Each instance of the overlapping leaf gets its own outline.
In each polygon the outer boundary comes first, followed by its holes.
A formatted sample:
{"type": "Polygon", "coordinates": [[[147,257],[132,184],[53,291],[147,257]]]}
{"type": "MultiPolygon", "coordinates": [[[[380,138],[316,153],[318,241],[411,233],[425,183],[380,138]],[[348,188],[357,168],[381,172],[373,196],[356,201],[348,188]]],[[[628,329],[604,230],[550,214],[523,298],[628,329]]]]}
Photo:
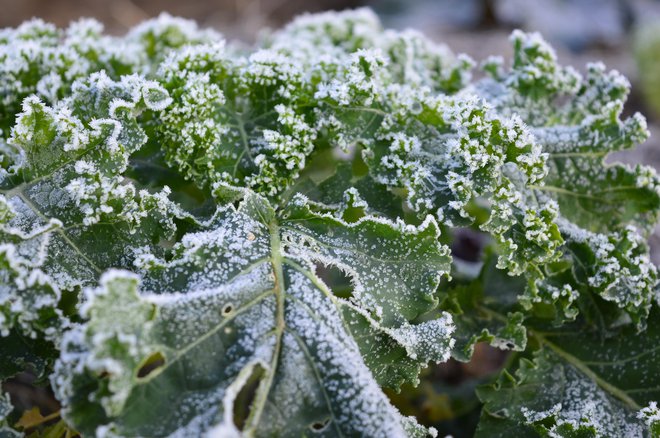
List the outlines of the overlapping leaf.
{"type": "Polygon", "coordinates": [[[447,291],[440,307],[455,316],[456,331],[454,335],[456,342],[451,356],[460,361],[469,361],[474,351],[475,343],[486,342],[495,347],[503,350],[524,351],[527,344],[527,332],[523,324],[525,317],[518,303],[518,297],[525,289],[525,280],[519,277],[511,277],[496,268],[496,257],[491,254],[486,259],[478,277],[470,281],[459,283],[447,291]]]}
{"type": "Polygon", "coordinates": [[[542,347],[531,362],[523,358],[514,377],[505,372],[494,386],[481,388],[478,395],[485,403],[482,415],[487,420],[478,436],[493,436],[485,425],[491,422],[503,427],[532,429],[542,436],[652,436],[650,431],[653,421],[638,413],[644,407],[651,406],[645,411],[651,419],[653,402],[659,398],[659,375],[654,371],[658,356],[657,343],[659,334],[657,312],[651,314],[648,328],[643,337],[637,336],[634,326],[627,327],[613,337],[605,339],[577,324],[545,333],[534,333],[542,347]]]}
{"type": "Polygon", "coordinates": [[[173,215],[184,216],[167,198],[168,188],[156,194],[140,190],[123,178],[130,154],[140,148],[145,140],[144,131],[136,124],[136,117],[142,110],[161,108],[168,103],[168,96],[158,85],[134,76],[127,76],[119,82],[112,81],[103,74],[97,74],[84,81],[77,82],[72,95],[56,107],[47,106],[35,97],[26,98],[9,142],[20,151],[21,160],[3,178],[2,215],[1,230],[3,241],[0,253],[3,261],[0,307],[4,316],[0,325],[4,335],[15,325],[32,337],[39,332],[54,340],[67,326],[66,318],[58,307],[62,292],[94,284],[103,270],[111,266],[130,266],[136,248],[156,244],[174,233],[173,215]]]}
{"type": "Polygon", "coordinates": [[[415,320],[435,307],[434,291],[449,262],[448,249],[437,244],[438,229],[432,219],[418,228],[367,217],[351,225],[328,214],[314,213],[303,197],[296,197],[279,217],[265,199],[248,192],[238,209],[224,208],[200,230],[186,235],[174,249],[174,259],[165,262],[148,253],[141,255],[142,293],[138,295],[138,276],[118,271],[103,276],[101,288],[92,292],[83,312],[90,321],[67,335],[54,381],[58,394],[68,407],[66,417],[84,433],[105,428],[121,435],[157,435],[173,431],[196,435],[214,425],[227,433],[255,433],[259,435],[301,435],[310,430],[330,436],[355,434],[403,436],[415,422],[400,416],[379,388],[379,383],[392,386],[415,380],[422,364],[447,360],[452,343],[453,324],[449,314],[418,324],[415,320]],[[347,272],[355,286],[351,298],[336,297],[315,273],[317,263],[335,266],[347,272]],[[256,391],[248,412],[241,417],[241,396],[248,386],[256,391]],[[161,413],[163,409],[178,413],[163,420],[161,413]]]}
{"type": "MultiPolygon", "coordinates": [[[[622,121],[621,113],[630,88],[628,81],[616,71],[607,72],[602,64],[592,64],[584,77],[571,68],[558,65],[554,51],[537,35],[514,32],[511,38],[514,45],[514,60],[510,70],[505,71],[497,61],[491,61],[486,67],[493,77],[477,84],[477,89],[500,113],[520,116],[548,156],[548,175],[541,183],[521,189],[531,209],[555,201],[559,207],[557,225],[565,244],[559,250],[565,260],[571,261],[576,280],[567,284],[573,294],[584,285],[588,285],[586,293],[595,293],[616,304],[641,326],[649,311],[656,282],[656,270],[648,258],[643,236],[657,221],[660,202],[658,179],[653,170],[640,166],[633,168],[621,164],[607,165],[604,160],[608,153],[633,147],[647,138],[648,134],[644,118],[638,114],[622,121]]],[[[552,302],[556,286],[540,277],[534,280],[529,291],[529,301],[552,302]]]]}

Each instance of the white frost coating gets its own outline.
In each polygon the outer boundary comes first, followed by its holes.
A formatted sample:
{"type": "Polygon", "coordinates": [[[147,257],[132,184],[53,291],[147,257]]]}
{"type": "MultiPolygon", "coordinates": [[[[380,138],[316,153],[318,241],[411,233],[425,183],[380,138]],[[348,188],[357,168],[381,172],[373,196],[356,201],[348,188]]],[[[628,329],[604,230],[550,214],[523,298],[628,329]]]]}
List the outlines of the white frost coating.
{"type": "Polygon", "coordinates": [[[551,437],[561,425],[569,425],[576,430],[580,427],[594,428],[597,437],[602,438],[617,436],[644,436],[642,425],[632,420],[633,415],[629,415],[619,402],[611,397],[594,382],[569,365],[564,365],[556,363],[555,367],[563,367],[566,377],[561,383],[560,396],[562,401],[545,411],[536,411],[522,406],[521,411],[528,424],[539,423],[550,418],[554,420],[552,425],[548,430],[551,437]]]}
{"type": "Polygon", "coordinates": [[[410,357],[414,359],[419,359],[423,361],[433,361],[437,363],[446,362],[450,357],[451,350],[455,344],[455,340],[451,336],[455,330],[451,315],[445,312],[442,317],[428,321],[415,325],[404,325],[391,331],[390,332],[393,338],[406,348],[410,357]]]}
{"type": "Polygon", "coordinates": [[[647,426],[651,427],[656,425],[656,423],[660,423],[660,410],[658,407],[658,402],[653,401],[648,404],[648,406],[641,409],[638,413],[637,418],[641,420],[644,420],[647,426]]]}
{"type": "Polygon", "coordinates": [[[62,222],[56,219],[46,220],[38,217],[21,198],[13,197],[7,200],[3,195],[0,199],[0,234],[4,236],[5,241],[0,244],[0,261],[4,267],[0,274],[0,335],[7,336],[12,328],[31,338],[36,338],[40,335],[55,341],[69,325],[68,320],[57,306],[61,297],[61,291],[66,286],[66,282],[58,282],[47,274],[48,268],[44,266],[48,259],[53,233],[58,232],[63,226],[62,222]]]}
{"type": "MultiPolygon", "coordinates": [[[[455,344],[455,340],[452,336],[456,329],[450,314],[445,312],[438,318],[413,325],[408,323],[393,328],[383,325],[370,314],[368,310],[357,306],[349,301],[339,300],[341,304],[348,307],[365,318],[375,332],[384,332],[405,349],[409,357],[419,361],[424,365],[430,362],[437,363],[445,362],[450,359],[451,351],[455,344]]],[[[382,316],[382,313],[375,312],[378,317],[382,316]]]]}
{"type": "Polygon", "coordinates": [[[367,436],[381,436],[404,437],[405,433],[401,424],[400,415],[389,403],[364,364],[357,347],[350,337],[342,336],[344,331],[338,310],[314,288],[310,281],[304,275],[292,271],[289,275],[290,281],[290,290],[295,299],[291,304],[287,316],[287,325],[295,331],[312,354],[326,393],[331,398],[333,416],[342,434],[349,435],[358,433],[367,436]]]}
{"type": "Polygon", "coordinates": [[[41,333],[48,339],[55,340],[68,326],[68,321],[64,317],[61,310],[56,308],[61,296],[61,291],[44,272],[30,263],[38,260],[27,260],[22,257],[14,245],[3,242],[0,246],[0,260],[6,267],[0,276],[0,311],[3,316],[0,322],[0,335],[7,336],[12,328],[16,328],[29,337],[35,338],[41,333]]]}
{"type": "Polygon", "coordinates": [[[524,407],[521,408],[521,411],[527,421],[531,423],[540,421],[548,417],[553,416],[559,413],[562,409],[562,405],[563,404],[559,403],[544,411],[534,411],[524,407]]]}
{"type": "MultiPolygon", "coordinates": [[[[266,387],[264,397],[294,415],[304,415],[309,408],[332,416],[327,428],[345,434],[404,436],[412,424],[391,406],[364,361],[362,352],[348,330],[340,301],[333,297],[305,262],[301,267],[303,243],[285,238],[285,219],[276,231],[262,222],[269,206],[264,199],[248,192],[237,211],[232,205],[221,209],[200,231],[186,234],[175,248],[173,261],[160,260],[143,248],[138,251],[145,292],[137,295],[137,275],[114,270],[103,275],[99,289],[88,289],[81,314],[90,321],[67,335],[53,382],[61,399],[67,399],[85,373],[108,373],[110,393],[98,399],[114,423],[113,430],[122,431],[122,407],[141,387],[135,383],[135,371],[146,357],[158,350],[166,359],[152,379],[157,386],[159,377],[178,373],[178,363],[186,365],[182,385],[211,379],[212,395],[185,390],[169,399],[181,413],[168,421],[178,437],[196,433],[213,434],[239,433],[233,424],[233,402],[250,375],[259,367],[264,382],[274,376],[272,387],[266,387]],[[273,247],[273,232],[280,232],[281,247],[273,247]],[[273,268],[280,262],[283,277],[273,268]],[[299,255],[290,257],[283,246],[299,255]],[[129,318],[117,326],[116,318],[129,318]],[[219,404],[221,424],[215,415],[219,404]],[[275,303],[283,299],[282,311],[275,303]],[[284,328],[277,324],[282,317],[284,328]]],[[[447,360],[453,342],[451,338],[454,328],[449,315],[414,326],[404,320],[413,317],[408,311],[381,323],[383,332],[405,347],[412,359],[422,362],[447,360]]],[[[399,235],[357,245],[356,251],[400,253],[412,257],[417,247],[431,246],[444,261],[449,259],[437,242],[438,228],[431,216],[420,228],[369,217],[351,226],[331,216],[318,215],[314,220],[334,225],[334,238],[341,238],[342,228],[381,227],[399,235]]],[[[410,260],[410,269],[424,269],[426,278],[420,285],[409,272],[407,297],[397,297],[402,306],[406,298],[421,312],[428,308],[428,293],[432,293],[437,262],[429,260],[429,266],[414,268],[419,261],[410,260]],[[422,302],[414,303],[415,293],[422,302]]],[[[279,416],[267,402],[255,427],[259,433],[299,434],[311,426],[279,416]]],[[[294,215],[307,214],[305,200],[298,198],[290,211],[291,223],[298,223],[294,215]]],[[[370,279],[362,292],[365,298],[377,292],[370,279]]],[[[358,309],[368,316],[377,306],[358,309]]]]}

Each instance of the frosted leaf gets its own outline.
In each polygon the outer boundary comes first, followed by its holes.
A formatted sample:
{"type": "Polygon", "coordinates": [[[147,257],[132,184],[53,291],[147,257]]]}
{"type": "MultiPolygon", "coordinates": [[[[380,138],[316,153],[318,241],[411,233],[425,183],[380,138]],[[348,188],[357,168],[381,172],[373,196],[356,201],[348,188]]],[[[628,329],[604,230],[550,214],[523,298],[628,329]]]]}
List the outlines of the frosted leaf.
{"type": "Polygon", "coordinates": [[[643,328],[654,298],[654,289],[657,283],[657,270],[649,258],[646,243],[635,228],[630,226],[620,231],[606,234],[594,233],[563,223],[560,228],[566,236],[567,253],[579,260],[589,260],[589,264],[582,263],[574,268],[579,283],[586,284],[592,292],[596,293],[606,300],[616,303],[620,308],[625,310],[635,323],[643,328]]]}
{"type": "Polygon", "coordinates": [[[637,415],[638,419],[643,420],[652,432],[652,434],[657,435],[660,431],[660,411],[658,408],[657,402],[653,401],[649,403],[649,405],[641,409],[637,415]]]}
{"type": "Polygon", "coordinates": [[[352,300],[362,307],[372,309],[372,316],[386,325],[412,320],[433,308],[438,303],[432,294],[439,284],[440,274],[449,270],[450,255],[447,247],[439,247],[435,241],[440,233],[434,220],[430,217],[417,228],[400,222],[396,223],[367,216],[352,224],[348,224],[328,214],[313,213],[303,196],[297,195],[283,212],[282,237],[286,256],[303,264],[316,262],[337,267],[348,275],[353,283],[352,300]]]}
{"type": "Polygon", "coordinates": [[[138,276],[122,271],[111,271],[103,275],[100,288],[87,290],[88,299],[80,312],[90,321],[67,333],[62,344],[63,352],[52,381],[60,399],[64,401],[66,418],[84,432],[108,428],[119,434],[200,434],[211,427],[214,432],[239,429],[246,433],[295,435],[322,428],[329,435],[406,436],[422,432],[393,408],[380,388],[381,382],[397,385],[406,380],[414,381],[421,365],[448,360],[454,328],[450,314],[418,324],[417,317],[436,307],[432,295],[449,260],[447,249],[436,242],[438,231],[432,219],[418,227],[367,217],[351,225],[327,214],[314,213],[303,197],[295,198],[280,217],[262,197],[246,191],[238,209],[225,207],[197,231],[186,234],[175,247],[170,261],[144,256],[138,261],[142,279],[142,292],[138,293],[138,276]],[[348,300],[335,295],[314,272],[316,262],[338,266],[350,275],[355,285],[354,297],[348,300]],[[255,400],[242,422],[235,424],[238,394],[250,383],[256,387],[255,400]],[[87,388],[82,383],[101,374],[108,379],[102,388],[87,388]],[[403,366],[384,354],[388,351],[401,356],[409,368],[401,372],[403,366]],[[162,419],[159,402],[177,414],[162,419]],[[84,400],[94,400],[98,414],[91,415],[84,400]],[[168,397],[150,397],[166,384],[168,397]],[[117,318],[126,318],[126,324],[117,324],[117,318]]]}
{"type": "Polygon", "coordinates": [[[165,87],[173,97],[175,103],[162,113],[159,133],[169,162],[180,169],[185,175],[203,185],[226,183],[237,185],[244,184],[268,195],[276,195],[291,185],[305,166],[307,157],[313,150],[317,132],[311,122],[313,117],[308,108],[303,108],[312,92],[310,78],[304,76],[302,70],[287,57],[275,51],[261,50],[248,57],[233,56],[220,44],[185,49],[172,55],[161,67],[160,75],[163,79],[165,87]]]}
{"type": "Polygon", "coordinates": [[[135,119],[144,111],[161,109],[169,100],[167,93],[158,84],[136,76],[124,76],[121,81],[114,81],[102,72],[73,84],[72,94],[57,105],[49,106],[35,96],[26,98],[7,143],[20,151],[21,161],[15,165],[11,176],[2,182],[0,231],[3,263],[0,299],[3,316],[0,331],[5,337],[13,327],[33,338],[41,335],[50,340],[58,339],[69,324],[59,305],[64,292],[95,284],[101,272],[108,267],[131,267],[134,256],[131,244],[149,246],[173,235],[176,228],[174,219],[189,216],[168,198],[171,190],[166,187],[155,193],[144,190],[123,176],[128,169],[130,156],[145,144],[146,137],[135,119]]]}
{"type": "Polygon", "coordinates": [[[221,35],[210,29],[200,29],[195,21],[173,16],[162,12],[158,17],[144,21],[130,30],[125,39],[130,43],[135,43],[139,45],[143,52],[156,65],[166,57],[170,51],[186,46],[192,46],[207,43],[221,39],[221,35]]]}
{"type": "MultiPolygon", "coordinates": [[[[628,326],[615,332],[605,339],[597,332],[580,322],[539,335],[534,335],[541,344],[541,350],[535,353],[534,362],[522,359],[514,378],[505,372],[495,385],[478,389],[479,396],[485,403],[483,417],[493,416],[509,423],[527,425],[542,435],[567,437],[579,432],[598,437],[623,436],[653,437],[653,423],[644,420],[653,415],[652,402],[657,399],[660,376],[653,371],[658,357],[657,342],[660,338],[657,310],[649,317],[649,326],[643,337],[638,335],[634,326],[628,326]]],[[[483,435],[476,436],[488,436],[485,430],[483,435]]]]}
{"type": "Polygon", "coordinates": [[[493,415],[531,426],[539,433],[548,436],[569,437],[579,432],[588,436],[602,437],[619,436],[648,436],[648,432],[630,408],[602,389],[594,382],[571,365],[562,363],[560,357],[544,351],[536,356],[534,363],[527,363],[520,369],[515,382],[502,382],[500,387],[493,392],[487,387],[480,391],[480,396],[486,403],[487,415],[493,415]],[[541,389],[543,396],[536,398],[529,392],[532,387],[541,389]],[[515,402],[505,405],[502,397],[512,398],[515,402]]]}
{"type": "Polygon", "coordinates": [[[194,22],[163,14],[156,19],[145,21],[123,37],[116,37],[103,34],[103,25],[92,19],[83,19],[73,22],[64,30],[38,19],[31,20],[14,29],[3,29],[0,35],[0,87],[3,91],[0,109],[0,129],[7,134],[14,121],[14,115],[19,111],[22,100],[32,94],[36,94],[48,103],[57,103],[70,94],[72,83],[95,72],[104,71],[116,81],[123,75],[134,73],[150,74],[170,51],[185,45],[196,45],[220,39],[214,31],[199,29],[194,22]]]}
{"type": "Polygon", "coordinates": [[[526,127],[518,118],[502,118],[483,101],[473,96],[452,97],[438,96],[403,87],[391,87],[384,105],[393,108],[383,111],[382,119],[375,138],[362,154],[375,180],[392,188],[405,189],[407,203],[414,210],[423,215],[429,212],[436,214],[441,221],[454,226],[472,223],[473,219],[469,211],[480,199],[490,199],[491,218],[481,227],[496,237],[502,249],[500,264],[516,275],[556,258],[561,239],[554,222],[556,211],[551,204],[535,209],[527,204],[522,191],[526,185],[539,182],[545,175],[545,161],[547,157],[526,127]],[[416,104],[421,108],[418,112],[411,109],[416,104]]]}
{"type": "MultiPolygon", "coordinates": [[[[606,165],[604,161],[608,153],[633,147],[647,138],[648,132],[644,118],[638,114],[622,120],[622,110],[631,85],[619,72],[606,70],[602,63],[589,64],[584,76],[569,67],[559,65],[553,50],[538,34],[525,34],[518,31],[513,33],[514,59],[509,70],[500,65],[485,66],[491,77],[478,82],[474,88],[499,114],[521,119],[527,126],[530,135],[547,157],[547,176],[532,184],[515,183],[523,208],[535,216],[545,218],[545,229],[559,235],[548,249],[555,255],[542,260],[545,265],[562,260],[561,274],[529,270],[530,287],[521,300],[526,307],[542,303],[555,305],[558,318],[576,318],[578,297],[594,293],[617,305],[642,328],[649,309],[657,281],[656,270],[649,262],[644,237],[657,222],[660,203],[658,178],[655,172],[643,166],[606,165]],[[542,211],[549,205],[556,206],[549,216],[542,211]]],[[[497,216],[505,223],[511,215],[510,207],[494,207],[497,216]]],[[[500,242],[514,254],[520,244],[513,238],[500,242]]],[[[501,267],[520,272],[515,263],[502,263],[501,267]]],[[[548,236],[553,233],[541,232],[537,237],[548,236]]],[[[488,223],[491,232],[497,233],[488,223]]]]}

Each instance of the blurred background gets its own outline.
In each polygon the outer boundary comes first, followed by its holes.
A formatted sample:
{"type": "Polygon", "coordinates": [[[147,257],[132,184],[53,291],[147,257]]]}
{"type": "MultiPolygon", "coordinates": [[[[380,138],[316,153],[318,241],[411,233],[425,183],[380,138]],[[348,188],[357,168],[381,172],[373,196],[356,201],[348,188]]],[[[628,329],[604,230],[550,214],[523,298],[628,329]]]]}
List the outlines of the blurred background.
{"type": "MultiPolygon", "coordinates": [[[[228,38],[251,42],[265,29],[279,27],[299,13],[369,6],[380,16],[385,28],[417,28],[435,41],[445,43],[455,51],[465,53],[480,61],[491,55],[510,56],[509,34],[513,28],[540,32],[556,49],[560,62],[584,71],[586,62],[601,60],[609,67],[620,71],[631,80],[633,87],[625,112],[629,114],[638,111],[647,116],[652,137],[636,150],[619,154],[609,159],[651,165],[660,171],[660,0],[47,0],[0,0],[0,27],[14,27],[35,16],[62,27],[81,17],[92,17],[102,22],[110,34],[121,34],[140,22],[163,12],[196,20],[201,25],[217,29],[228,38]]],[[[487,381],[502,367],[507,358],[501,351],[479,344],[471,363],[463,364],[454,361],[427,369],[418,388],[403,390],[403,395],[389,394],[405,415],[416,415],[424,425],[440,425],[441,435],[449,433],[456,437],[471,436],[479,414],[479,405],[474,396],[474,386],[487,381]]],[[[50,394],[33,388],[28,374],[7,383],[11,394],[35,401],[47,412],[58,410],[50,394]]],[[[660,266],[660,227],[651,238],[652,258],[660,266]]],[[[466,235],[462,245],[478,247],[481,243],[466,235]]]]}

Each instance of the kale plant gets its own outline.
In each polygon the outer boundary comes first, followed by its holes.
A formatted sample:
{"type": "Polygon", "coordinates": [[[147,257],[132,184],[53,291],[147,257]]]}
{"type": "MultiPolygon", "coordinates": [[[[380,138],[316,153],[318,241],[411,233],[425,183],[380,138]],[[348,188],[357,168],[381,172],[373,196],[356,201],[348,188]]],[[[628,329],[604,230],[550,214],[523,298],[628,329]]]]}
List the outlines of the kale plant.
{"type": "Polygon", "coordinates": [[[638,437],[660,434],[660,317],[656,267],[650,262],[646,240],[660,212],[660,182],[652,168],[605,163],[606,155],[643,143],[648,134],[642,115],[621,118],[630,83],[601,64],[588,65],[584,74],[558,64],[555,53],[538,34],[512,33],[513,63],[492,57],[480,66],[413,31],[384,31],[372,11],[358,10],[300,17],[252,47],[226,43],[219,34],[165,15],[136,27],[124,37],[105,36],[99,23],[84,19],[62,30],[37,19],[0,32],[0,380],[27,369],[52,390],[61,407],[59,422],[50,422],[6,394],[0,396],[0,435],[9,437],[28,432],[105,437],[120,436],[392,437],[437,435],[437,430],[401,413],[386,394],[418,384],[422,368],[450,360],[469,361],[478,342],[511,352],[502,374],[476,390],[482,405],[477,436],[638,437]],[[462,261],[452,250],[461,232],[481,233],[487,244],[478,263],[462,261]]]}

